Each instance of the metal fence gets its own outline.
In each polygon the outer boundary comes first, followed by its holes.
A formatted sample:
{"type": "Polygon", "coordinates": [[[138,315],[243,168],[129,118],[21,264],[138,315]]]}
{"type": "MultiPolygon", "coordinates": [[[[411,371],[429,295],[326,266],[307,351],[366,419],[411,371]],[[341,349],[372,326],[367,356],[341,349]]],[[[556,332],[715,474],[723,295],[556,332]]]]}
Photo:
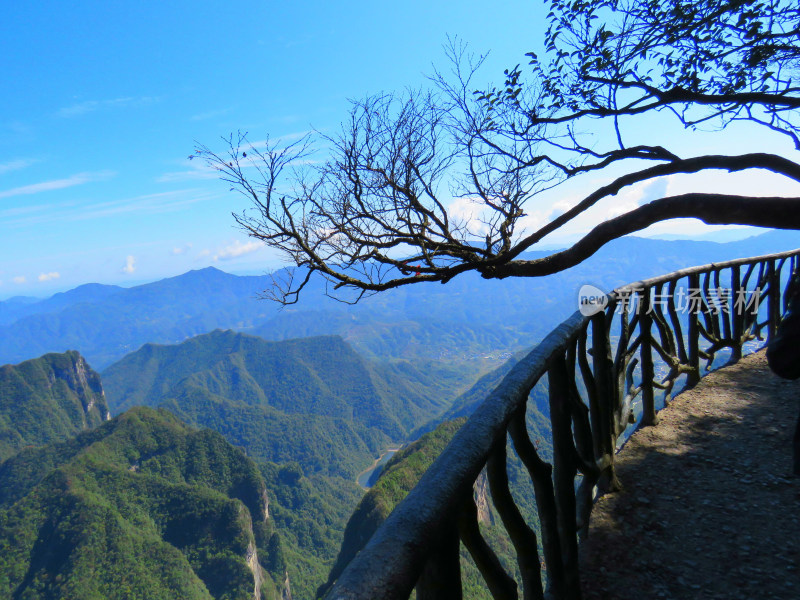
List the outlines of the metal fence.
{"type": "Polygon", "coordinates": [[[572,314],[514,367],[476,410],[420,480],[348,566],[325,598],[329,599],[407,599],[415,588],[418,600],[461,598],[460,543],[467,548],[492,596],[498,599],[525,598],[580,599],[578,540],[587,532],[592,505],[598,495],[618,487],[614,459],[619,442],[636,427],[656,424],[658,406],[681,383],[691,388],[722,354],[734,363],[753,342],[772,337],[785,307],[787,282],[798,274],[800,250],[690,268],[616,289],[594,315],[572,314]],[[487,474],[492,502],[514,548],[518,569],[516,576],[507,571],[481,533],[472,491],[474,482],[484,468],[487,474]],[[545,462],[530,438],[526,423],[526,405],[531,390],[542,378],[547,377],[553,460],[545,462]],[[509,490],[507,446],[509,437],[533,484],[539,527],[525,521],[509,490]]]}

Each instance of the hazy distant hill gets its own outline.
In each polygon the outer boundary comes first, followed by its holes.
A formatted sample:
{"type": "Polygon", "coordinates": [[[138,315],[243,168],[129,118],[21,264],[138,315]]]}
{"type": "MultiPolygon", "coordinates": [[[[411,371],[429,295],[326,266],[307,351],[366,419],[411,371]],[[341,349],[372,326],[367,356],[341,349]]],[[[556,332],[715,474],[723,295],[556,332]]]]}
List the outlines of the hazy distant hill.
{"type": "Polygon", "coordinates": [[[279,462],[297,460],[306,472],[319,471],[354,475],[363,462],[392,440],[403,440],[410,430],[446,409],[448,398],[441,398],[426,387],[426,379],[407,363],[389,365],[366,362],[338,337],[330,336],[275,342],[235,332],[218,330],[170,347],[148,344],[102,372],[110,407],[117,412],[138,404],[167,407],[186,421],[218,430],[232,442],[245,448],[252,457],[279,462]]]}
{"type": "Polygon", "coordinates": [[[100,302],[125,289],[118,286],[93,283],[88,283],[68,291],[56,294],[44,300],[24,297],[13,298],[5,302],[0,302],[0,325],[6,325],[29,315],[55,313],[77,304],[100,302]]]}
{"type": "Polygon", "coordinates": [[[138,408],[70,441],[25,451],[0,465],[0,597],[36,600],[83,599],[126,600],[223,599],[263,597],[276,599],[285,572],[267,572],[274,561],[269,550],[275,532],[268,516],[266,484],[253,463],[215,432],[191,430],[166,411],[138,408]]]}
{"type": "MultiPolygon", "coordinates": [[[[628,237],[612,242],[587,261],[566,272],[540,279],[510,278],[499,281],[484,280],[474,273],[463,274],[446,284],[423,284],[408,286],[377,295],[353,307],[334,302],[323,295],[323,282],[313,281],[298,303],[280,312],[274,304],[255,297],[270,285],[270,277],[239,277],[208,268],[129,289],[106,286],[85,286],[41,302],[13,299],[0,303],[0,362],[17,362],[47,353],[78,349],[96,368],[103,368],[146,343],[176,343],[219,327],[254,332],[268,339],[282,339],[301,335],[340,334],[360,351],[383,357],[419,358],[426,361],[449,355],[469,363],[481,355],[516,351],[533,343],[572,312],[580,285],[589,283],[609,289],[631,281],[688,266],[800,247],[800,233],[774,230],[754,238],[726,243],[658,240],[628,237]]],[[[535,257],[543,253],[532,252],[524,256],[535,257]]]]}
{"type": "Polygon", "coordinates": [[[53,307],[55,296],[47,301],[28,306],[27,311],[40,306],[43,312],[28,315],[0,328],[0,362],[13,362],[52,351],[78,349],[95,367],[102,368],[148,342],[175,343],[194,335],[207,332],[219,327],[245,327],[273,315],[276,310],[274,305],[256,300],[256,293],[266,285],[266,278],[233,276],[211,268],[127,289],[116,288],[114,292],[104,287],[102,293],[84,295],[63,299],[60,310],[53,307]]]}
{"type": "Polygon", "coordinates": [[[50,354],[15,365],[0,366],[0,462],[26,446],[37,446],[66,439],[82,431],[95,427],[108,418],[108,409],[98,374],[92,370],[80,354],[73,351],[63,354],[50,354]]]}

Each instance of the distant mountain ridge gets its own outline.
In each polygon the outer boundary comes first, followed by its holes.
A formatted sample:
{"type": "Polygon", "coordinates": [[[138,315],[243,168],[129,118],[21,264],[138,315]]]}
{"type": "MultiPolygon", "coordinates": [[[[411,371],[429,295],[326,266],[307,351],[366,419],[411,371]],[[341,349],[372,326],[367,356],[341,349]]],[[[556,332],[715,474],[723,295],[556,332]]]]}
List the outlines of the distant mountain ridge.
{"type": "Polygon", "coordinates": [[[87,302],[89,303],[101,301],[124,289],[118,286],[93,283],[88,283],[65,292],[57,293],[46,299],[40,299],[23,297],[10,299],[5,302],[0,302],[0,325],[5,325],[13,322],[28,315],[54,313],[76,304],[87,302]]]}
{"type": "Polygon", "coordinates": [[[15,365],[0,366],[0,462],[26,446],[36,446],[64,440],[82,431],[98,426],[110,417],[103,389],[98,375],[78,352],[72,351],[62,354],[50,354],[15,365]]]}
{"type": "Polygon", "coordinates": [[[197,334],[204,333],[219,327],[246,327],[273,315],[277,308],[267,303],[256,301],[256,295],[268,284],[266,277],[237,277],[210,267],[171,278],[131,288],[109,289],[105,286],[88,290],[83,294],[66,293],[64,297],[56,297],[25,307],[29,311],[39,306],[44,312],[26,315],[0,328],[0,361],[12,362],[54,351],[77,349],[93,364],[102,368],[148,342],[175,343],[197,334]]]}
{"type": "MultiPolygon", "coordinates": [[[[774,231],[729,243],[678,241],[625,237],[606,245],[597,254],[569,271],[544,278],[510,278],[500,281],[483,279],[471,272],[455,278],[445,286],[428,284],[409,286],[374,296],[353,308],[325,299],[323,281],[313,280],[297,304],[282,312],[271,302],[256,299],[271,284],[271,277],[229,275],[212,267],[132,288],[82,287],[44,301],[10,300],[0,303],[0,362],[17,362],[47,353],[77,349],[97,368],[103,368],[146,343],[176,343],[217,328],[251,331],[271,340],[303,335],[340,334],[360,351],[382,356],[413,358],[414,352],[428,360],[466,347],[468,353],[512,352],[530,345],[570,313],[581,284],[589,283],[608,289],[639,279],[694,265],[799,248],[800,233],[792,231],[774,231]],[[406,323],[393,338],[383,336],[385,323],[406,323]],[[444,340],[426,334],[428,326],[452,333],[444,340]],[[403,356],[397,342],[405,337],[410,338],[403,356]]],[[[539,251],[522,257],[542,256],[539,251]]]]}

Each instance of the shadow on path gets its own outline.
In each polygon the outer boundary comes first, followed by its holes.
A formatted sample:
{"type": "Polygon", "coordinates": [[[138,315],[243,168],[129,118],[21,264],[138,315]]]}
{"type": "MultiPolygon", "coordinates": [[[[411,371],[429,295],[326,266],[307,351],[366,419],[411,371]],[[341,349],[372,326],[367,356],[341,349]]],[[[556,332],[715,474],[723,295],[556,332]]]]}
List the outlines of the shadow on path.
{"type": "Polygon", "coordinates": [[[800,479],[791,477],[791,440],[800,402],[800,382],[783,381],[769,372],[763,350],[704,378],[697,387],[678,396],[669,406],[659,413],[659,425],[636,432],[617,457],[618,473],[625,490],[600,498],[593,512],[589,538],[582,547],[583,596],[588,599],[792,599],[800,598],[800,479]]]}

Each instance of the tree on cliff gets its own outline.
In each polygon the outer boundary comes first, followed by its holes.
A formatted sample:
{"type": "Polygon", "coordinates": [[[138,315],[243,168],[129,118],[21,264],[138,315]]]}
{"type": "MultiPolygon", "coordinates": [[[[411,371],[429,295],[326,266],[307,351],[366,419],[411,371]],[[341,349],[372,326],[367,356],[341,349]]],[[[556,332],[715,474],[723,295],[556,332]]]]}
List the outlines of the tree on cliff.
{"type": "Polygon", "coordinates": [[[220,155],[203,146],[196,151],[254,204],[252,210],[233,216],[247,233],[281,252],[304,271],[302,277],[276,283],[271,296],[284,303],[293,303],[315,272],[330,282],[329,293],[353,301],[367,294],[423,281],[445,282],[465,271],[476,271],[486,278],[547,275],[580,263],[608,241],[666,219],[690,216],[711,224],[741,224],[800,229],[800,198],[694,193],[658,197],[599,224],[572,247],[535,260],[521,258],[523,252],[622,189],[670,175],[763,169],[800,183],[800,164],[777,153],[728,154],[722,144],[718,152],[681,157],[653,127],[654,119],[690,134],[702,129],[719,131],[745,126],[774,135],[791,153],[800,149],[800,6],[792,0],[639,0],[573,1],[551,0],[544,56],[528,53],[529,65],[507,70],[502,87],[475,92],[474,73],[480,63],[452,45],[453,73],[435,75],[431,91],[375,96],[354,103],[348,119],[337,135],[306,138],[290,146],[252,146],[243,134],[230,139],[229,153],[220,155]],[[534,199],[565,182],[577,178],[607,181],[563,212],[537,224],[528,211],[534,199]],[[320,164],[308,159],[317,141],[328,145],[329,158],[320,164]]]}

